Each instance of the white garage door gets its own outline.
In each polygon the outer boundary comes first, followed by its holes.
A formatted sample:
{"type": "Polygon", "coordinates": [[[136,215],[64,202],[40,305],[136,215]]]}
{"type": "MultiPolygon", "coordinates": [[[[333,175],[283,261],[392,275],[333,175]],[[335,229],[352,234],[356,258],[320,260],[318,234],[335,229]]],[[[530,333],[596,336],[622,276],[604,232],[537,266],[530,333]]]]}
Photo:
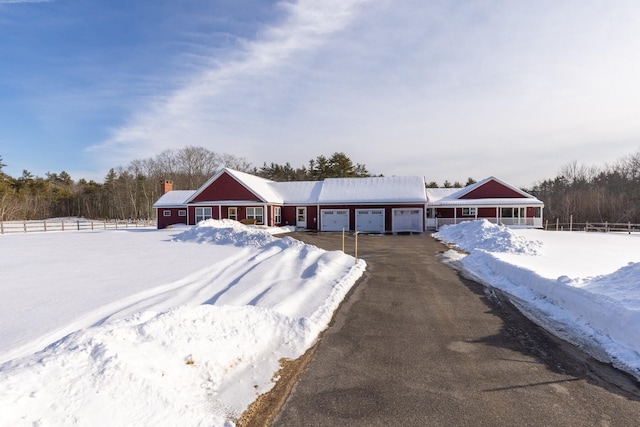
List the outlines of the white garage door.
{"type": "Polygon", "coordinates": [[[422,232],[424,231],[423,209],[415,208],[400,208],[392,210],[392,232],[422,232]]]}
{"type": "Polygon", "coordinates": [[[385,229],[385,222],[384,209],[376,209],[370,210],[358,209],[356,212],[356,231],[382,233],[384,233],[385,229]]]}
{"type": "Polygon", "coordinates": [[[327,210],[323,209],[321,212],[321,231],[336,231],[349,230],[349,210],[327,210]]]}

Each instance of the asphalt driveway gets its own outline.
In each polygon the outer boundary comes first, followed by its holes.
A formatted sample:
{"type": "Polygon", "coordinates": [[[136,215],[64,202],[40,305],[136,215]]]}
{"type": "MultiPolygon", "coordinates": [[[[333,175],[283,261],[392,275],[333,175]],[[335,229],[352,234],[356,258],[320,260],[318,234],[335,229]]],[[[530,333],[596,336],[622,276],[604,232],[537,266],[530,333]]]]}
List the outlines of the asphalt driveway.
{"type": "MultiPolygon", "coordinates": [[[[446,247],[427,234],[413,235],[359,236],[358,255],[368,262],[367,272],[336,313],[333,323],[323,335],[314,355],[273,422],[274,426],[632,426],[640,423],[640,391],[637,383],[624,374],[602,365],[542,331],[497,296],[487,294],[482,286],[464,279],[437,257],[446,247]]],[[[341,234],[294,233],[293,237],[329,250],[341,248],[341,234]]],[[[345,252],[354,254],[354,237],[348,237],[345,252]]]]}

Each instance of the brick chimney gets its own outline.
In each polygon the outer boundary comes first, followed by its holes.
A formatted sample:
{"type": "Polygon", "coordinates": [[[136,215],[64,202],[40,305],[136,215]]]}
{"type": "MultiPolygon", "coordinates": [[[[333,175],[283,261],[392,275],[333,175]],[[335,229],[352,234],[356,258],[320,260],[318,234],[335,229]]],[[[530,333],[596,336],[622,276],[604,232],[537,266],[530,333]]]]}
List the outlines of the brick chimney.
{"type": "Polygon", "coordinates": [[[173,190],[173,181],[169,180],[162,180],[161,183],[161,194],[163,194],[163,195],[173,190]]]}

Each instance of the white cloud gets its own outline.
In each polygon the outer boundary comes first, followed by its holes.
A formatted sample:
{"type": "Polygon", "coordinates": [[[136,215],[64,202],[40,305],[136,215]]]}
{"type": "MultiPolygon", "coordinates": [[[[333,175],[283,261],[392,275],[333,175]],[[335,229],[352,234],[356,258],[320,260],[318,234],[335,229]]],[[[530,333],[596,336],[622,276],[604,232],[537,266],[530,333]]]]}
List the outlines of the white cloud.
{"type": "Polygon", "coordinates": [[[428,180],[462,180],[496,175],[516,185],[527,185],[554,174],[561,165],[575,159],[582,162],[610,161],[637,150],[640,126],[634,116],[640,109],[640,79],[640,54],[634,42],[640,38],[640,7],[634,2],[597,2],[565,1],[466,3],[450,1],[314,1],[279,4],[286,16],[280,25],[266,28],[255,40],[244,42],[241,49],[215,61],[180,90],[166,95],[140,112],[95,151],[116,154],[123,160],[152,155],[166,148],[192,144],[244,156],[259,165],[264,161],[300,165],[320,154],[343,151],[375,173],[427,175],[428,180]]]}
{"type": "Polygon", "coordinates": [[[319,2],[303,0],[295,3],[279,3],[286,17],[281,25],[266,28],[256,40],[243,42],[243,50],[231,53],[224,61],[212,58],[207,68],[197,75],[184,87],[159,99],[152,105],[132,118],[129,124],[115,131],[112,138],[99,146],[91,147],[89,151],[110,152],[124,158],[152,154],[166,148],[195,143],[205,145],[215,137],[215,125],[242,122],[242,117],[226,116],[227,111],[242,115],[242,109],[251,108],[251,98],[268,92],[269,87],[260,87],[271,77],[290,65],[296,55],[306,52],[323,43],[325,37],[339,30],[348,24],[355,9],[363,0],[342,1],[336,0],[319,2]]]}

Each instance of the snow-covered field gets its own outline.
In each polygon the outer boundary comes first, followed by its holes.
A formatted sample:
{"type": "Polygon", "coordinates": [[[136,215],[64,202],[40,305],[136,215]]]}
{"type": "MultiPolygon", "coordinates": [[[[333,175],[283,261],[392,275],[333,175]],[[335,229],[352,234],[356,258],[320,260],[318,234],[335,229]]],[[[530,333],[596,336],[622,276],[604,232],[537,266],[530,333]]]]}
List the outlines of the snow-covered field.
{"type": "Polygon", "coordinates": [[[295,359],[310,347],[329,322],[335,309],[365,269],[365,263],[338,251],[328,252],[287,237],[275,238],[270,234],[288,230],[257,230],[235,222],[210,220],[196,227],[160,230],[149,229],[36,233],[0,236],[0,426],[92,425],[207,426],[231,425],[257,396],[271,389],[282,358],[295,359]]]}
{"type": "MultiPolygon", "coordinates": [[[[163,230],[147,229],[37,233],[0,236],[0,425],[139,425],[230,426],[258,395],[270,390],[281,359],[298,357],[313,344],[346,294],[363,272],[366,264],[338,251],[328,252],[287,237],[277,239],[270,234],[288,231],[247,228],[233,221],[208,221],[199,226],[163,230]]],[[[508,293],[521,310],[546,328],[640,378],[640,235],[507,229],[480,220],[442,228],[435,236],[469,253],[447,252],[445,260],[479,281],[508,293]]]]}
{"type": "Polygon", "coordinates": [[[640,234],[612,233],[560,232],[529,229],[510,229],[492,224],[486,221],[472,221],[442,228],[434,236],[465,251],[468,256],[451,250],[446,255],[449,261],[475,280],[506,292],[519,309],[537,323],[561,337],[582,347],[601,361],[608,362],[640,379],[640,234]]]}

